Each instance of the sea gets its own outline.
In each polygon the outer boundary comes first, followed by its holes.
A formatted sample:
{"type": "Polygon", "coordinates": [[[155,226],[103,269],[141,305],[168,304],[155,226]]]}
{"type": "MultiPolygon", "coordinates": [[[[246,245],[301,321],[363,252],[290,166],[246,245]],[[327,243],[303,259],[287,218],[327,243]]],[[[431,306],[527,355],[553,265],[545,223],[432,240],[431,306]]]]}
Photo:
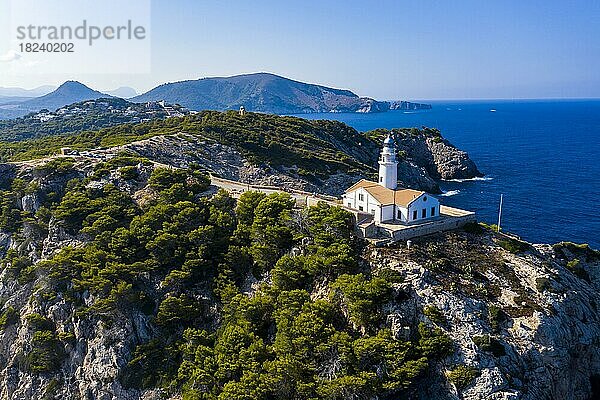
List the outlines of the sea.
{"type": "Polygon", "coordinates": [[[441,181],[440,186],[444,192],[440,199],[443,204],[475,211],[480,221],[492,224],[498,223],[500,198],[503,194],[501,225],[503,229],[533,243],[555,243],[561,241],[587,243],[600,250],[600,100],[523,100],[423,101],[433,105],[431,110],[409,111],[391,111],[384,113],[334,113],[301,115],[308,119],[330,119],[342,121],[360,131],[365,131],[377,128],[432,127],[440,129],[442,135],[457,147],[467,152],[485,177],[462,181],[441,181]]]}

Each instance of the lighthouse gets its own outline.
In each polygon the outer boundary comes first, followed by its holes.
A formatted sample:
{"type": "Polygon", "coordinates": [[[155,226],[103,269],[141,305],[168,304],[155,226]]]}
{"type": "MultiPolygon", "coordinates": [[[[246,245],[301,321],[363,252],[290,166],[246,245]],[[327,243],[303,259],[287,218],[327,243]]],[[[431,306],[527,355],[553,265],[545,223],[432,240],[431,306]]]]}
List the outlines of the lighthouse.
{"type": "Polygon", "coordinates": [[[383,186],[392,190],[397,190],[397,169],[398,163],[396,159],[396,144],[391,132],[390,132],[384,142],[383,148],[380,155],[379,162],[379,185],[383,186]]]}

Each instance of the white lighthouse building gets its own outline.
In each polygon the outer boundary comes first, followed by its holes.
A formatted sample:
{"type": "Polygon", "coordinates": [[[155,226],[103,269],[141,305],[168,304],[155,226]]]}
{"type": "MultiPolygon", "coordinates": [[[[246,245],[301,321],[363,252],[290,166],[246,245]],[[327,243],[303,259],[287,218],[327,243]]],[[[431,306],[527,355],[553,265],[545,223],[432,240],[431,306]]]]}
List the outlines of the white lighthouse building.
{"type": "Polygon", "coordinates": [[[381,152],[379,160],[379,184],[389,189],[393,190],[397,190],[397,177],[398,163],[396,159],[396,151],[395,142],[390,133],[384,141],[384,146],[381,152]]]}
{"type": "Polygon", "coordinates": [[[344,206],[356,212],[372,215],[375,223],[388,222],[413,223],[440,216],[440,204],[437,198],[425,192],[409,189],[397,189],[397,178],[398,162],[396,158],[396,143],[390,132],[384,142],[379,161],[379,170],[378,183],[363,179],[348,188],[342,197],[344,206]]]}

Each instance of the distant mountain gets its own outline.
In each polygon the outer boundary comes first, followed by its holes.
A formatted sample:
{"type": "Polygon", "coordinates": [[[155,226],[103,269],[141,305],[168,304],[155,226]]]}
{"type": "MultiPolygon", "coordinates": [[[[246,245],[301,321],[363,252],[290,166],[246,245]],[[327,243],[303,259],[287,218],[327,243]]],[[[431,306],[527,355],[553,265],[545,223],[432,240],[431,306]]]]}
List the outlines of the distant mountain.
{"type": "Polygon", "coordinates": [[[10,96],[0,96],[0,105],[17,105],[25,101],[27,101],[31,99],[31,97],[10,96]]]}
{"type": "MultiPolygon", "coordinates": [[[[268,73],[257,73],[228,77],[217,77],[183,81],[163,84],[141,95],[136,95],[135,89],[124,87],[105,93],[94,90],[76,81],[67,81],[55,90],[43,96],[30,99],[26,96],[10,97],[0,97],[0,119],[16,118],[45,109],[52,111],[64,106],[84,101],[110,97],[126,98],[133,102],[143,103],[164,100],[170,104],[178,104],[193,110],[235,110],[243,106],[249,111],[279,114],[294,114],[324,112],[359,112],[366,113],[385,112],[391,110],[415,110],[430,109],[432,105],[399,101],[379,101],[366,97],[361,97],[348,90],[332,88],[320,85],[304,83],[268,73]]],[[[6,89],[5,93],[18,93],[19,89],[6,89]]],[[[41,87],[33,90],[45,90],[49,87],[41,87]]]]}
{"type": "Polygon", "coordinates": [[[134,89],[130,87],[118,87],[120,88],[110,91],[106,91],[105,93],[113,96],[118,97],[125,99],[128,99],[137,96],[138,94],[135,89],[134,89]]]}
{"type": "Polygon", "coordinates": [[[67,81],[60,86],[54,91],[46,95],[30,100],[24,102],[20,104],[20,108],[29,111],[37,111],[42,109],[55,110],[66,105],[88,100],[94,100],[100,98],[113,97],[111,96],[94,90],[76,81],[67,81]]]}
{"type": "Polygon", "coordinates": [[[31,89],[25,89],[13,87],[8,88],[0,87],[0,97],[28,98],[37,97],[45,95],[55,90],[57,87],[50,85],[45,85],[37,88],[31,89]]]}
{"type": "Polygon", "coordinates": [[[324,86],[304,83],[268,73],[257,73],[228,77],[217,77],[163,84],[141,95],[130,99],[135,102],[142,102],[164,100],[170,103],[177,103],[194,110],[202,110],[209,109],[218,110],[237,109],[242,105],[249,111],[283,114],[325,112],[380,112],[389,110],[389,103],[381,102],[368,98],[363,98],[348,90],[330,88],[324,86]]]}

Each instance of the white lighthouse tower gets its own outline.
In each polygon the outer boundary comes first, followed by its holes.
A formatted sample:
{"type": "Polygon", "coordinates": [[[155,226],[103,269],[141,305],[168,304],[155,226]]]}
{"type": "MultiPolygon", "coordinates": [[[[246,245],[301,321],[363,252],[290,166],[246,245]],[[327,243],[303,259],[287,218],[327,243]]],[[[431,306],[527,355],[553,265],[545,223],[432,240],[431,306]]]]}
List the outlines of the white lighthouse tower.
{"type": "Polygon", "coordinates": [[[396,190],[397,188],[397,169],[398,163],[396,159],[396,145],[391,133],[391,131],[384,141],[384,145],[379,160],[379,184],[389,189],[396,190]]]}

